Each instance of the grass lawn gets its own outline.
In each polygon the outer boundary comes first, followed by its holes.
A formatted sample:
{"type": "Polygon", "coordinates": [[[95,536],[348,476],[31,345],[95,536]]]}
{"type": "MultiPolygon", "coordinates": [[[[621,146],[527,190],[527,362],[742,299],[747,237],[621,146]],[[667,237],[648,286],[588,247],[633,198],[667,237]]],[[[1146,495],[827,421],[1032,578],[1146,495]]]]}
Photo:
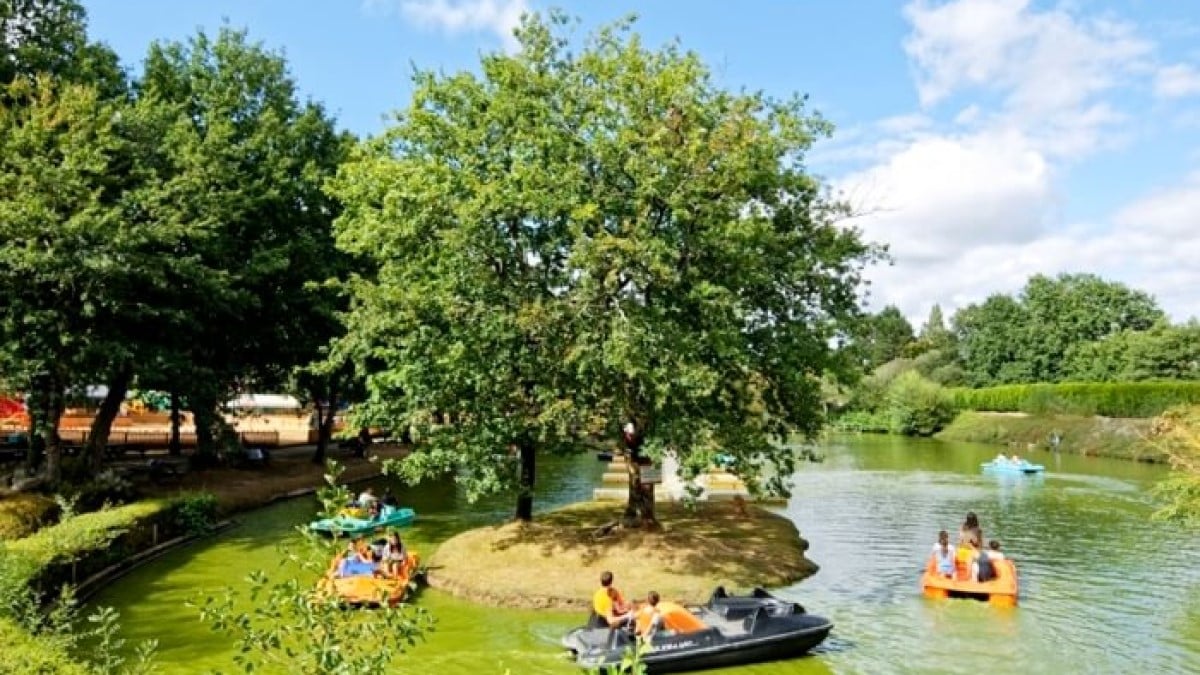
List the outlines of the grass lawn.
{"type": "Polygon", "coordinates": [[[1161,451],[1145,441],[1153,422],[1152,418],[1110,418],[1093,416],[1041,415],[1018,413],[998,413],[965,411],[960,413],[950,425],[935,436],[943,440],[1002,444],[1015,443],[1023,447],[1032,444],[1045,448],[1051,433],[1059,433],[1062,438],[1061,451],[1076,454],[1155,462],[1164,461],[1161,451]]]}
{"type": "Polygon", "coordinates": [[[586,502],[536,516],[531,524],[513,522],[464,532],[443,543],[430,560],[429,583],[471,601],[500,607],[531,608],[587,609],[602,571],[611,570],[626,598],[641,598],[654,589],[665,598],[688,602],[704,602],[719,583],[733,590],[787,585],[816,573],[817,566],[804,556],[807,546],[790,520],[752,505],[739,506],[730,502],[700,503],[692,510],[679,503],[659,503],[656,510],[664,529],[660,533],[616,527],[601,534],[600,529],[618,520],[623,504],[615,502],[586,502]]]}

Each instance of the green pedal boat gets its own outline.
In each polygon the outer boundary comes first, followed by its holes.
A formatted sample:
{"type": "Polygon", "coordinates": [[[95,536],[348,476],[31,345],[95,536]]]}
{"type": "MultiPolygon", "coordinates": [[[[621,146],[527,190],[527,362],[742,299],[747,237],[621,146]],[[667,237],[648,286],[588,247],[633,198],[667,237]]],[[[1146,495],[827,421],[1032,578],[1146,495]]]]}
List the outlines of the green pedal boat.
{"type": "Polygon", "coordinates": [[[348,509],[334,518],[328,518],[315,521],[309,524],[310,530],[330,534],[353,535],[368,534],[380,530],[410,525],[415,518],[416,514],[412,508],[403,508],[384,506],[378,518],[374,519],[352,515],[347,512],[358,512],[360,509],[348,509]]]}

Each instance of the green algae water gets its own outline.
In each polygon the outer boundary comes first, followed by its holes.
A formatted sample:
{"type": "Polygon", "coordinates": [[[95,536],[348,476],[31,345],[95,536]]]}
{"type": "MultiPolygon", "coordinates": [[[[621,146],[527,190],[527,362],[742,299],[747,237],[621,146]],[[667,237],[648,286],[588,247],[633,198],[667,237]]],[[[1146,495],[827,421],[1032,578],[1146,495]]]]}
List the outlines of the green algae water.
{"type": "MultiPolygon", "coordinates": [[[[825,463],[804,465],[795,478],[795,495],[784,509],[811,544],[809,556],[823,567],[815,577],[776,592],[830,618],[836,626],[829,640],[807,658],[722,671],[759,675],[826,673],[1200,673],[1200,543],[1194,533],[1149,519],[1154,507],[1147,490],[1166,474],[1164,467],[1038,452],[1029,459],[1047,465],[1046,477],[983,475],[978,464],[994,456],[996,447],[864,436],[832,438],[824,447],[825,463]],[[968,510],[979,513],[986,539],[997,538],[1019,567],[1021,606],[1007,611],[967,600],[933,601],[921,597],[917,579],[939,528],[954,531],[968,510]]],[[[312,499],[297,499],[242,516],[236,529],[169,554],[131,573],[99,594],[93,602],[117,607],[128,640],[158,639],[160,673],[234,672],[228,641],[209,632],[184,602],[201,590],[239,584],[249,570],[277,568],[277,545],[314,514],[312,499]]],[[[436,630],[397,662],[396,672],[444,675],[576,673],[557,645],[560,636],[583,617],[558,612],[497,610],[479,607],[426,588],[415,600],[437,618],[436,630]]],[[[451,482],[420,485],[397,493],[418,511],[418,520],[404,538],[424,554],[456,532],[510,516],[509,499],[468,505],[451,482]]],[[[591,456],[540,462],[538,500],[542,509],[588,498],[604,467],[591,456]]]]}

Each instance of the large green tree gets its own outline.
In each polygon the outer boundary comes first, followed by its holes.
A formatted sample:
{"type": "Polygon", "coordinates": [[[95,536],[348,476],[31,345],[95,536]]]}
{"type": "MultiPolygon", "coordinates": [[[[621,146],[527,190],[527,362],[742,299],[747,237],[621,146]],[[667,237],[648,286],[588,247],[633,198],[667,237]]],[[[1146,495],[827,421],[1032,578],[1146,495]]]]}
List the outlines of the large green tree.
{"type": "Polygon", "coordinates": [[[189,309],[199,320],[185,334],[163,335],[157,360],[163,371],[146,373],[146,385],[180,387],[194,413],[202,454],[212,451],[221,423],[215,412],[223,398],[237,388],[283,384],[291,370],[315,359],[319,345],[332,337],[327,292],[318,283],[337,270],[330,229],[336,207],[320,188],[342,158],[348,139],[337,133],[330,118],[318,104],[301,101],[283,57],[249,41],[244,33],[224,28],[212,39],[202,32],[185,43],[153,44],[137,87],[139,98],[173,107],[180,113],[165,135],[167,173],[158,192],[156,218],[186,226],[190,234],[179,246],[180,253],[197,258],[220,283],[189,309]]]}
{"type": "Polygon", "coordinates": [[[1163,321],[1144,331],[1124,330],[1097,340],[1076,345],[1068,350],[1064,370],[1065,380],[1081,381],[1200,380],[1200,323],[1194,321],[1175,327],[1163,321]]]}
{"type": "Polygon", "coordinates": [[[1090,274],[1065,274],[1054,278],[1038,275],[1032,276],[1021,293],[1021,301],[1027,312],[1029,340],[1037,348],[1031,353],[1030,368],[1034,380],[1052,382],[1061,380],[1065,377],[1064,365],[1067,353],[1073,346],[1100,339],[1123,330],[1144,330],[1167,318],[1150,295],[1117,282],[1111,282],[1090,274]]]}
{"type": "Polygon", "coordinates": [[[868,369],[872,369],[902,356],[914,341],[915,337],[912,326],[897,307],[889,305],[876,314],[865,319],[862,328],[863,333],[861,349],[868,369]]]}
{"type": "Polygon", "coordinates": [[[1142,331],[1166,319],[1152,297],[1145,293],[1089,274],[1054,276],[1033,275],[1017,297],[1001,294],[991,296],[984,303],[963,308],[955,315],[954,326],[961,360],[969,382],[976,386],[1029,382],[1056,382],[1070,377],[1068,358],[1072,351],[1125,330],[1142,331]]]}
{"type": "Polygon", "coordinates": [[[114,52],[106,46],[88,40],[86,28],[86,13],[81,3],[74,0],[0,0],[0,84],[8,84],[20,77],[48,76],[94,87],[102,98],[122,97],[126,92],[124,76],[114,52]]]}
{"type": "MultiPolygon", "coordinates": [[[[792,455],[769,438],[816,431],[820,423],[820,374],[835,363],[829,342],[857,313],[860,269],[874,254],[854,230],[834,223],[841,211],[824,200],[820,183],[803,170],[803,152],[830,127],[795,98],[783,101],[720,89],[697,56],[674,47],[648,50],[626,24],[600,30],[575,51],[549,22],[532,16],[518,30],[519,53],[485,56],[480,75],[418,75],[414,102],[388,134],[363,149],[334,189],[346,205],[338,241],[350,251],[374,257],[381,266],[377,280],[358,282],[350,327],[355,339],[369,340],[384,367],[369,378],[374,409],[395,422],[423,422],[437,409],[456,412],[452,427],[424,426],[429,445],[403,463],[409,469],[468,464],[471,479],[530,490],[534,451],[586,435],[594,418],[632,457],[675,455],[689,475],[706,466],[717,449],[736,456],[735,469],[757,488],[763,464],[775,464],[773,487],[782,489],[792,466],[792,455]],[[507,460],[510,447],[523,461],[507,460]]],[[[637,462],[630,462],[629,521],[655,521],[637,462]]]]}
{"type": "Polygon", "coordinates": [[[112,336],[103,322],[110,308],[121,300],[110,283],[123,275],[126,230],[117,199],[108,192],[119,172],[116,159],[122,154],[122,138],[115,128],[119,107],[103,102],[92,87],[57,83],[47,76],[34,81],[19,78],[5,88],[7,98],[20,104],[0,107],[0,288],[0,365],[7,381],[18,383],[26,391],[33,424],[31,463],[36,463],[44,446],[48,479],[56,483],[60,474],[60,449],[57,431],[68,389],[85,384],[110,344],[103,338],[112,336]]]}

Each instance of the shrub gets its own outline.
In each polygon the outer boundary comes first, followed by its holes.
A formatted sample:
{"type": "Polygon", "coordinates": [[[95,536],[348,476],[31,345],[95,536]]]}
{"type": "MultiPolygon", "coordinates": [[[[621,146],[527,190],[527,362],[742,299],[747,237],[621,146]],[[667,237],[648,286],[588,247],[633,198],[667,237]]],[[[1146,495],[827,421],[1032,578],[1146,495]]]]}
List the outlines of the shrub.
{"type": "Polygon", "coordinates": [[[117,505],[130,503],[136,501],[140,495],[132,482],[125,477],[110,469],[106,469],[87,481],[77,485],[66,491],[75,502],[79,511],[94,511],[106,505],[117,505]]]}
{"type": "Polygon", "coordinates": [[[958,388],[951,390],[956,408],[964,410],[1094,415],[1113,417],[1153,417],[1175,405],[1200,403],[1200,382],[1182,381],[1157,382],[1029,384],[1000,386],[977,389],[958,388]]]}
{"type": "Polygon", "coordinates": [[[71,660],[67,647],[61,640],[48,636],[34,636],[12,621],[0,617],[0,644],[5,645],[0,651],[0,673],[27,673],[31,675],[89,675],[89,669],[71,660]]]}
{"type": "Polygon", "coordinates": [[[54,500],[41,495],[25,493],[16,493],[8,495],[0,496],[0,540],[14,540],[28,536],[41,527],[52,523],[58,518],[60,511],[59,506],[54,500]]]}
{"type": "Polygon", "coordinates": [[[32,589],[35,605],[68,584],[74,584],[118,561],[170,537],[209,522],[215,512],[215,500],[203,495],[192,495],[174,500],[150,500],[79,515],[56,525],[43,528],[29,537],[6,543],[0,554],[0,615],[19,620],[25,619],[20,606],[22,593],[32,589]]]}
{"type": "Polygon", "coordinates": [[[208,531],[216,523],[218,510],[218,502],[215,496],[209,493],[199,493],[184,496],[177,499],[175,505],[175,523],[180,531],[189,534],[198,534],[208,531]]]}
{"type": "Polygon", "coordinates": [[[1156,493],[1165,503],[1155,516],[1173,520],[1200,527],[1200,406],[1180,406],[1167,411],[1155,421],[1152,431],[1152,440],[1167,456],[1174,470],[1170,476],[1156,487],[1156,493]]]}
{"type": "Polygon", "coordinates": [[[891,432],[899,434],[929,436],[943,428],[956,415],[952,397],[943,387],[925,379],[912,370],[896,377],[888,387],[886,412],[891,432]]]}

